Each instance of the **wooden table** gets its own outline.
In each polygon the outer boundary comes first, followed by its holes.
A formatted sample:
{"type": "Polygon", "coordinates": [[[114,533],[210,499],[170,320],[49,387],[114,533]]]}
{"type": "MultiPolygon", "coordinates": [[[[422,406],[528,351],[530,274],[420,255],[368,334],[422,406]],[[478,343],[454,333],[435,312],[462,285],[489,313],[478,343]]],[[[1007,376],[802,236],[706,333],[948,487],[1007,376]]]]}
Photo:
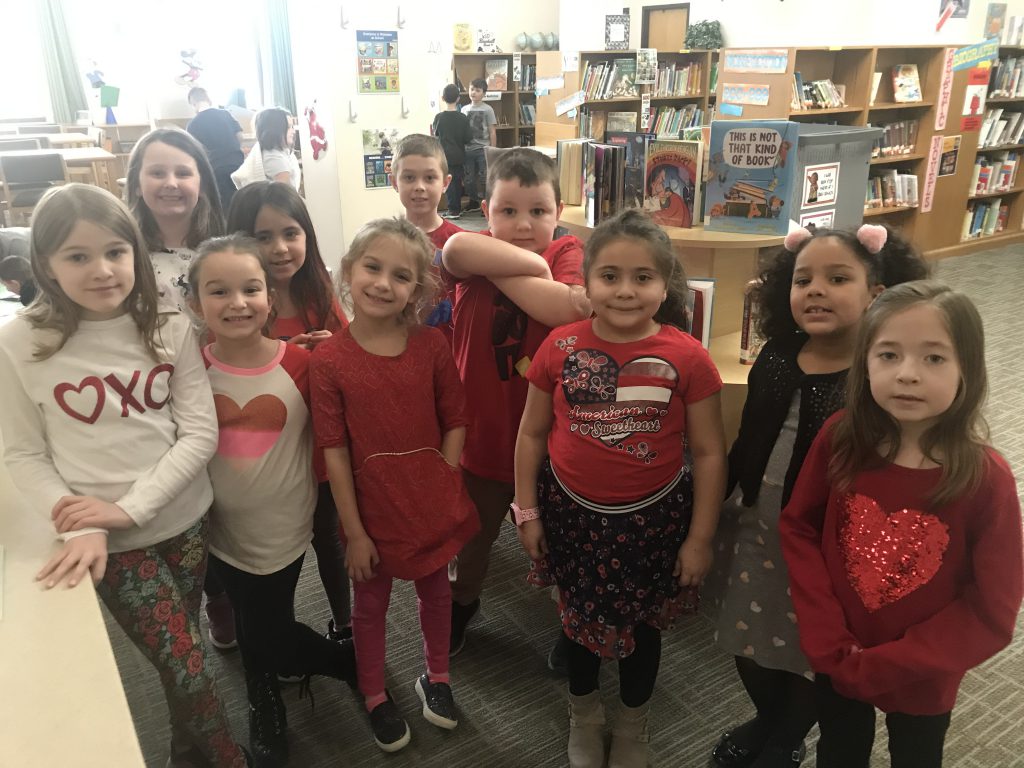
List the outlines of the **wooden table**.
{"type": "Polygon", "coordinates": [[[91,137],[86,134],[78,133],[60,133],[56,134],[18,134],[17,139],[45,139],[49,141],[49,147],[56,149],[60,149],[76,147],[95,147],[96,143],[91,137]]]}
{"type": "Polygon", "coordinates": [[[64,157],[72,181],[80,181],[104,188],[120,198],[120,190],[117,183],[119,168],[115,155],[99,147],[89,146],[87,147],[72,147],[60,148],[56,147],[46,150],[21,150],[0,152],[1,156],[33,156],[57,152],[64,157]]]}
{"type": "Polygon", "coordinates": [[[0,766],[55,766],[144,768],[144,762],[95,591],[88,582],[71,589],[60,587],[44,592],[34,580],[34,575],[56,549],[56,536],[46,520],[29,512],[26,503],[15,489],[5,466],[0,462],[0,544],[4,549],[2,580],[2,616],[0,620],[0,733],[0,766]]]}

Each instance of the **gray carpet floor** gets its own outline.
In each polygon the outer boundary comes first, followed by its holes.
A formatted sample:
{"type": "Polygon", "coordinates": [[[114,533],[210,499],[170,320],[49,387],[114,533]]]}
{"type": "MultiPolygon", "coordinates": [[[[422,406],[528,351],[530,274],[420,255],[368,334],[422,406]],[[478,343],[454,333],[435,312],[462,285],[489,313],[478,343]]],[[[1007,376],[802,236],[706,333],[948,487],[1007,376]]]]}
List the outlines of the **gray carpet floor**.
{"type": "MultiPolygon", "coordinates": [[[[527,565],[510,526],[506,526],[494,551],[482,612],[470,627],[466,648],[452,663],[453,688],[462,713],[458,729],[443,733],[422,719],[413,685],[423,666],[414,595],[408,584],[397,584],[388,621],[388,675],[390,688],[414,732],[410,745],[399,754],[385,755],[374,745],[362,704],[346,686],[324,679],[314,681],[315,710],[291,687],[286,689],[293,767],[321,766],[434,766],[503,768],[565,766],[566,717],[565,684],[547,671],[544,660],[557,631],[554,605],[547,594],[527,586],[523,578],[527,565]]],[[[734,673],[732,661],[713,644],[709,622],[694,616],[667,633],[652,719],[652,765],[667,768],[703,768],[720,731],[751,716],[751,708],[734,673]]],[[[987,411],[995,445],[1009,458],[1020,485],[1024,478],[1024,399],[1020,378],[1024,317],[1019,308],[1024,276],[1024,247],[1016,246],[940,262],[936,276],[975,298],[985,320],[991,395],[987,411]]],[[[957,768],[1024,768],[1024,634],[1019,632],[1013,646],[968,675],[962,687],[947,742],[945,765],[957,768]]],[[[169,742],[167,712],[155,673],[108,618],[118,664],[148,766],[164,766],[169,742]]],[[[237,652],[222,653],[210,648],[209,656],[237,738],[247,738],[244,682],[237,652]]],[[[310,551],[295,602],[298,618],[320,630],[330,617],[310,551]]],[[[607,664],[601,675],[606,704],[614,703],[617,685],[615,667],[607,664]]],[[[878,728],[874,765],[888,765],[884,727],[878,728]]],[[[813,766],[814,730],[804,766],[813,766]]]]}

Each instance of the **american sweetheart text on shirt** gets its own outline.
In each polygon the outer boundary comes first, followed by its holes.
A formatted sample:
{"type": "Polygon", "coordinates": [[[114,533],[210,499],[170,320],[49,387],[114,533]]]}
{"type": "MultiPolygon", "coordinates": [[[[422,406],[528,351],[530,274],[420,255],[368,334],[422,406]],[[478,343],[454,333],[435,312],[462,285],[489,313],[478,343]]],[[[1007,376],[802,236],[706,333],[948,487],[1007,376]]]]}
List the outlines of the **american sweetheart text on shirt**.
{"type": "Polygon", "coordinates": [[[105,406],[108,389],[112,397],[120,399],[121,417],[127,417],[131,409],[143,414],[147,408],[154,410],[162,409],[170,399],[169,383],[175,367],[167,362],[156,366],[149,371],[142,384],[143,372],[135,370],[128,381],[123,381],[113,372],[101,378],[97,376],[87,376],[77,384],[66,382],[54,386],[53,394],[57,405],[68,415],[87,424],[94,424],[105,406]]]}

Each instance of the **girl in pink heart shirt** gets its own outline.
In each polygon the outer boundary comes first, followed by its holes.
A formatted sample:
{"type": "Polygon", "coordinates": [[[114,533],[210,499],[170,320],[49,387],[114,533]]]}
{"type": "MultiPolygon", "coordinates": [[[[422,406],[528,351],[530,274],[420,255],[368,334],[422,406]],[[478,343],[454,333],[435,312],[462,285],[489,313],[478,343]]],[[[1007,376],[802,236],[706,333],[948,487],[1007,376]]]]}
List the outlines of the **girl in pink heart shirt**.
{"type": "Polygon", "coordinates": [[[847,385],[847,408],[825,423],[809,452],[780,523],[783,550],[788,564],[802,647],[815,673],[821,735],[817,764],[837,768],[865,768],[870,764],[876,707],[885,712],[893,768],[938,768],[959,684],[965,673],[1010,643],[1024,588],[1020,508],[1014,479],[1005,460],[987,444],[981,409],[987,388],[982,321],[970,299],[936,282],[916,281],[888,289],[876,301],[864,319],[847,385]]]}
{"type": "Polygon", "coordinates": [[[94,186],[71,184],[48,191],[34,211],[32,231],[32,267],[40,292],[31,306],[0,330],[0,387],[5,401],[0,416],[6,467],[31,508],[51,521],[64,544],[38,575],[48,589],[63,581],[71,588],[90,575],[98,593],[128,637],[160,673],[171,717],[171,762],[246,766],[245,756],[233,741],[205,659],[198,614],[207,556],[208,510],[213,497],[205,467],[217,444],[214,405],[191,324],[183,315],[158,309],[158,290],[144,240],[129,210],[111,194],[94,186]]]}

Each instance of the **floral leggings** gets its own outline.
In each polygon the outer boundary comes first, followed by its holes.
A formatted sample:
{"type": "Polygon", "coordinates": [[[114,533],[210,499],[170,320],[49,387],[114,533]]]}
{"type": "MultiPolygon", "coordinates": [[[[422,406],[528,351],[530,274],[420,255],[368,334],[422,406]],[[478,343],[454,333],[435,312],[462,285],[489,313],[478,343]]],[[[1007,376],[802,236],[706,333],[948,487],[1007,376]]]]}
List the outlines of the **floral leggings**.
{"type": "Polygon", "coordinates": [[[196,748],[217,768],[240,768],[246,765],[244,755],[231,736],[226,716],[217,694],[212,675],[207,672],[199,624],[199,612],[202,587],[207,564],[207,540],[208,516],[204,517],[178,536],[146,548],[110,554],[105,574],[97,589],[105,604],[131,640],[158,670],[170,710],[172,733],[172,752],[196,748]]]}

